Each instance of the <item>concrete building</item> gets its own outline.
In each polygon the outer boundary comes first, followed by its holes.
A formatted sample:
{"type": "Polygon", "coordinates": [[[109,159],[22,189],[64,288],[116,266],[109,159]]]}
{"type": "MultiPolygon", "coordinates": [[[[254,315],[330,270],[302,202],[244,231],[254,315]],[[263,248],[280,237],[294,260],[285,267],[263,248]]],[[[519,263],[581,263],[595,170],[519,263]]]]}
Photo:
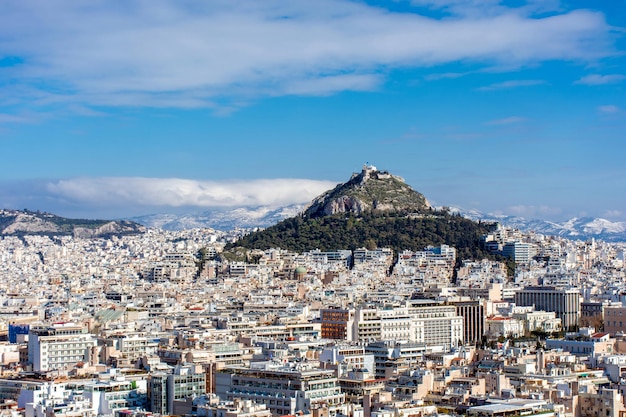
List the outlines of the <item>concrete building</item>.
{"type": "Polygon", "coordinates": [[[609,333],[613,336],[617,334],[626,334],[626,307],[618,306],[612,306],[604,308],[604,330],[609,333]]]}
{"type": "Polygon", "coordinates": [[[84,385],[84,398],[90,402],[94,411],[99,415],[112,415],[115,411],[127,409],[145,409],[147,405],[147,383],[145,380],[133,381],[127,379],[120,375],[111,380],[105,381],[98,381],[84,385]]]}
{"type": "Polygon", "coordinates": [[[222,399],[229,400],[251,400],[257,403],[264,404],[275,415],[292,415],[299,411],[307,413],[324,405],[328,407],[329,415],[334,416],[343,409],[345,399],[333,370],[325,370],[310,368],[301,365],[297,367],[268,365],[263,369],[252,369],[240,368],[234,369],[227,373],[219,373],[216,390],[222,399]]]}
{"type": "Polygon", "coordinates": [[[561,319],[564,329],[566,330],[577,326],[580,314],[580,293],[578,288],[572,288],[562,289],[554,287],[546,286],[544,287],[526,287],[515,294],[515,304],[521,306],[534,306],[536,310],[541,310],[551,312],[555,312],[557,317],[561,319]]]}
{"type": "Polygon", "coordinates": [[[598,391],[593,391],[586,393],[579,393],[579,403],[580,417],[595,417],[599,416],[608,417],[618,417],[626,411],[620,394],[618,390],[610,389],[601,389],[598,391]]]}
{"type": "Polygon", "coordinates": [[[511,317],[490,317],[486,319],[486,334],[492,337],[519,337],[523,335],[524,331],[523,322],[511,317]]]}
{"type": "Polygon", "coordinates": [[[92,335],[87,333],[87,328],[70,323],[43,327],[31,328],[29,332],[28,349],[28,358],[33,370],[37,372],[55,370],[70,370],[80,362],[87,363],[98,363],[96,349],[97,341],[92,335]]]}
{"type": "Polygon", "coordinates": [[[442,305],[437,302],[427,301],[423,303],[419,301],[413,300],[405,306],[387,309],[381,308],[359,308],[355,311],[354,322],[353,340],[366,343],[378,340],[388,340],[410,342],[433,347],[438,346],[448,349],[457,346],[463,342],[464,317],[458,315],[456,307],[452,305],[442,305]]]}
{"type": "Polygon", "coordinates": [[[610,338],[608,333],[597,333],[581,340],[569,339],[546,339],[546,349],[559,349],[576,355],[593,357],[600,354],[610,354],[614,353],[615,340],[610,338]]]}
{"type": "Polygon", "coordinates": [[[464,318],[458,314],[456,306],[452,305],[443,305],[428,303],[424,304],[414,300],[409,306],[408,311],[413,320],[413,325],[415,329],[415,339],[411,341],[418,343],[422,343],[428,346],[442,346],[445,348],[455,347],[463,343],[464,325],[464,318]]]}
{"type": "Polygon", "coordinates": [[[502,255],[506,257],[512,258],[517,264],[529,264],[532,259],[536,254],[536,248],[534,244],[515,241],[513,242],[506,242],[502,249],[502,255]]]}
{"type": "Polygon", "coordinates": [[[166,414],[173,414],[174,400],[178,400],[200,395],[206,393],[206,374],[201,366],[197,365],[178,365],[171,374],[161,373],[156,373],[151,376],[149,383],[149,395],[151,411],[155,413],[166,414]]]}
{"type": "Polygon", "coordinates": [[[476,343],[480,342],[485,332],[485,308],[482,302],[478,300],[474,301],[462,301],[452,302],[450,303],[456,307],[456,315],[463,317],[463,341],[466,343],[476,343]]]}
{"type": "Polygon", "coordinates": [[[560,331],[562,327],[561,319],[556,317],[556,312],[536,311],[524,311],[522,312],[513,312],[512,317],[522,322],[524,327],[524,332],[531,332],[537,330],[543,331],[549,333],[560,331]]]}
{"type": "Polygon", "coordinates": [[[354,311],[346,309],[320,309],[321,333],[321,337],[326,339],[353,340],[353,333],[354,311]]]}

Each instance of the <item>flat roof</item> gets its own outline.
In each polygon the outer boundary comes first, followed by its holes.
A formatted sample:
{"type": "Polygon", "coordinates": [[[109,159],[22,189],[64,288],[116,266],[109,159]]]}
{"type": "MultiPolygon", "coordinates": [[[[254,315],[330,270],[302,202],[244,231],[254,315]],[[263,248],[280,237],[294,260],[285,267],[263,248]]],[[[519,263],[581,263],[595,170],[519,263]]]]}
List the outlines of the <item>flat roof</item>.
{"type": "Polygon", "coordinates": [[[470,407],[468,410],[469,413],[484,413],[491,414],[507,412],[519,411],[523,410],[532,409],[532,405],[512,404],[507,404],[501,403],[499,404],[492,404],[480,406],[470,407]]]}

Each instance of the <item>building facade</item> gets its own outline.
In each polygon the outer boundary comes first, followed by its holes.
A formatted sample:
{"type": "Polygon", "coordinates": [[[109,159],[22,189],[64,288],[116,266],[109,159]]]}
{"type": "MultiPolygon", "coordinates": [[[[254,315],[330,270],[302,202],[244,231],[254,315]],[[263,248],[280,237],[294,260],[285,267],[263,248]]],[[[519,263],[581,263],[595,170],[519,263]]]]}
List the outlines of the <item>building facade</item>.
{"type": "Polygon", "coordinates": [[[578,324],[580,313],[580,293],[578,288],[560,288],[546,286],[542,287],[526,287],[515,294],[515,303],[519,306],[534,306],[536,310],[541,310],[551,312],[555,312],[557,317],[561,319],[563,327],[566,330],[576,327],[578,324]]]}
{"type": "Polygon", "coordinates": [[[28,359],[34,372],[57,370],[70,370],[80,362],[85,363],[92,363],[97,362],[97,354],[96,349],[97,341],[92,335],[88,333],[86,328],[75,324],[62,324],[52,326],[31,328],[29,332],[28,349],[28,359]]]}

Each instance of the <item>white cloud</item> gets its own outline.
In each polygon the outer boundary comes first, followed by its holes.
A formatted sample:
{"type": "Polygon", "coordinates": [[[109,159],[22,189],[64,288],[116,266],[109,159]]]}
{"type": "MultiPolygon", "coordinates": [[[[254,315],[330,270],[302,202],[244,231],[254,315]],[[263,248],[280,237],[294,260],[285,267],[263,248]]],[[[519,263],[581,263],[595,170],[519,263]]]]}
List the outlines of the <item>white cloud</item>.
{"type": "MultiPolygon", "coordinates": [[[[464,61],[481,64],[514,67],[550,60],[590,61],[612,53],[610,30],[602,14],[584,9],[537,19],[501,5],[495,0],[489,2],[495,8],[487,15],[466,14],[459,18],[438,20],[413,13],[399,13],[347,0],[237,1],[201,1],[135,0],[122,2],[99,0],[87,2],[33,0],[5,3],[0,18],[0,50],[5,56],[17,57],[15,65],[2,68],[0,74],[6,82],[1,95],[0,104],[30,103],[41,106],[75,104],[113,106],[200,107],[215,108],[252,98],[286,94],[327,94],[347,90],[370,90],[381,84],[389,68],[422,67],[464,61]]],[[[467,2],[445,1],[457,6],[467,2]]]]}
{"type": "Polygon", "coordinates": [[[599,106],[598,109],[601,113],[610,114],[616,114],[620,112],[621,111],[619,107],[614,105],[601,105],[603,106],[599,106]]]}
{"type": "Polygon", "coordinates": [[[327,95],[342,91],[366,91],[375,89],[381,82],[380,77],[373,74],[365,74],[361,75],[355,74],[347,74],[345,75],[338,75],[322,77],[308,80],[294,80],[285,84],[283,90],[273,93],[277,95],[289,94],[294,95],[327,95]]]}
{"type": "Polygon", "coordinates": [[[8,114],[4,114],[0,113],[0,124],[13,123],[28,123],[29,119],[23,116],[8,114]]]}
{"type": "Polygon", "coordinates": [[[515,124],[520,123],[526,120],[524,117],[514,116],[509,117],[495,120],[493,120],[489,121],[484,124],[487,125],[494,125],[492,126],[504,125],[515,124]]]}
{"type": "Polygon", "coordinates": [[[525,87],[534,86],[539,85],[546,84],[546,81],[542,80],[512,80],[503,82],[496,83],[478,88],[479,91],[490,91],[506,89],[525,87]]]}
{"type": "Polygon", "coordinates": [[[454,79],[462,77],[473,73],[471,72],[449,72],[445,73],[441,73],[429,74],[423,78],[427,81],[435,81],[445,79],[454,79]]]}
{"type": "Polygon", "coordinates": [[[43,113],[27,112],[22,112],[13,114],[9,113],[0,113],[0,124],[25,124],[34,123],[50,117],[43,113]]]}
{"type": "Polygon", "coordinates": [[[626,79],[626,76],[619,74],[600,75],[598,74],[591,74],[586,76],[585,76],[575,82],[575,84],[592,85],[602,85],[607,84],[618,83],[626,79]]]}
{"type": "Polygon", "coordinates": [[[620,210],[608,210],[604,212],[603,215],[604,216],[610,219],[615,219],[615,218],[619,219],[623,219],[624,217],[624,212],[620,210]]]}
{"type": "Polygon", "coordinates": [[[221,181],[206,181],[172,178],[107,177],[103,178],[82,178],[66,179],[48,183],[45,188],[50,198],[88,206],[99,205],[107,205],[113,207],[129,206],[160,207],[166,208],[179,207],[197,207],[270,206],[276,206],[307,202],[323,192],[335,186],[334,182],[302,179],[261,179],[246,181],[241,180],[221,181]]]}

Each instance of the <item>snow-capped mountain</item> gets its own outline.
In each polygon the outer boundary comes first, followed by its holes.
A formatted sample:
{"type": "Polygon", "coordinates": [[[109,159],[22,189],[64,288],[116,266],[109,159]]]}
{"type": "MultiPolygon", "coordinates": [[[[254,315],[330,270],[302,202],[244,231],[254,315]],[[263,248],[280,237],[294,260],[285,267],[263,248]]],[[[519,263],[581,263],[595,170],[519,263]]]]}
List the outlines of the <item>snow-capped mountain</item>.
{"type": "Polygon", "coordinates": [[[219,230],[231,230],[237,228],[252,228],[259,227],[264,228],[277,223],[282,220],[296,215],[303,210],[305,206],[300,204],[278,207],[269,207],[265,206],[255,207],[221,208],[215,208],[196,213],[179,215],[171,214],[156,214],[134,217],[132,220],[149,227],[158,228],[165,230],[181,230],[195,228],[211,228],[219,230]]]}
{"type": "Polygon", "coordinates": [[[587,240],[593,238],[610,242],[626,242],[626,222],[613,222],[605,219],[588,217],[575,218],[562,222],[555,222],[537,219],[526,219],[522,217],[487,214],[474,210],[467,210],[455,208],[451,210],[458,212],[465,217],[475,220],[492,221],[498,222],[504,225],[526,231],[534,231],[541,234],[557,236],[575,240],[587,240]]]}
{"type": "MultiPolygon", "coordinates": [[[[196,213],[180,215],[170,214],[156,214],[130,218],[131,220],[149,227],[160,228],[166,230],[181,230],[195,228],[211,228],[219,230],[231,230],[237,228],[263,228],[273,225],[286,218],[293,217],[305,209],[305,205],[298,204],[280,207],[271,207],[263,206],[259,207],[215,208],[196,213]]],[[[459,213],[463,216],[475,220],[498,222],[506,226],[526,231],[534,231],[541,234],[558,236],[576,240],[587,240],[593,238],[610,242],[626,242],[626,222],[613,222],[605,219],[588,217],[574,218],[564,222],[555,222],[538,219],[528,219],[521,217],[489,214],[474,210],[468,210],[460,208],[450,208],[451,211],[459,213]]]]}

